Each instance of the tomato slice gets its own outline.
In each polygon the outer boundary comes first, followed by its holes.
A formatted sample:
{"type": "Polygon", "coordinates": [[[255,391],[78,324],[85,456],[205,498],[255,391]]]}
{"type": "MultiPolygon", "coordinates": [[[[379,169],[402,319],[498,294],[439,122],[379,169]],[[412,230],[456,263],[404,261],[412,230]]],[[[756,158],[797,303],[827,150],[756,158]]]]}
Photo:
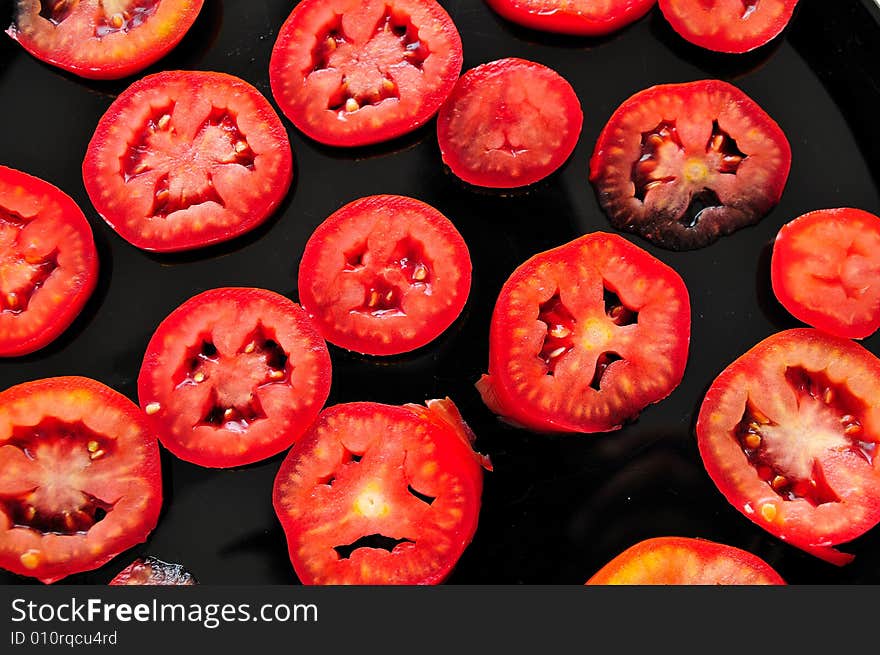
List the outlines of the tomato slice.
{"type": "Polygon", "coordinates": [[[853,342],[808,329],[793,329],[769,337],[730,365],[713,383],[702,404],[697,425],[698,446],[708,473],[731,504],[751,520],[779,538],[836,565],[845,564],[853,558],[831,547],[852,540],[880,522],[880,459],[876,458],[880,429],[880,359],[853,342]]]}
{"type": "Polygon", "coordinates": [[[426,345],[446,330],[460,314],[466,304],[471,282],[471,262],[466,244],[451,222],[433,207],[411,198],[396,196],[372,196],[346,205],[320,225],[308,242],[299,269],[299,291],[302,305],[315,321],[323,336],[332,343],[349,350],[372,355],[389,355],[407,352],[426,345]]]}
{"type": "Polygon", "coordinates": [[[70,575],[100,567],[124,550],[144,541],[157,524],[162,502],[160,457],[153,427],[138,407],[122,395],[94,380],[76,377],[60,377],[25,383],[0,392],[0,567],[17,574],[34,577],[48,584],[70,575]]]}
{"type": "Polygon", "coordinates": [[[674,270],[619,236],[596,232],[532,258],[516,270],[504,286],[496,304],[491,322],[489,372],[477,385],[485,403],[492,411],[516,424],[540,432],[610,432],[636,417],[644,408],[667,397],[682,379],[687,361],[690,336],[690,302],[685,284],[674,270]]]}
{"type": "Polygon", "coordinates": [[[91,229],[81,210],[71,198],[49,183],[21,172],[0,165],[0,357],[18,356],[34,352],[50,343],[66,330],[83,308],[95,288],[98,272],[98,259],[91,229]]]}
{"type": "Polygon", "coordinates": [[[145,558],[139,558],[123,570],[108,583],[112,586],[192,586],[198,584],[194,576],[181,565],[166,562],[154,557],[149,556],[145,558]]]}
{"type": "Polygon", "coordinates": [[[326,345],[301,307],[284,297],[268,290],[248,288],[222,288],[205,291],[182,304],[160,324],[148,346],[137,382],[141,407],[161,425],[160,442],[177,457],[206,467],[221,468],[241,466],[263,460],[286,449],[301,436],[318,415],[330,392],[331,364],[326,345]]]}
{"type": "Polygon", "coordinates": [[[716,79],[689,83],[656,86],[634,95],[615,112],[600,136],[591,163],[591,177],[601,204],[615,228],[635,233],[661,246],[675,250],[700,248],[741,228],[756,223],[778,203],[785,187],[791,164],[791,148],[781,128],[748,96],[728,83],[716,79]]]}
{"type": "Polygon", "coordinates": [[[268,101],[253,86],[234,76],[212,72],[168,71],[144,77],[120,94],[103,116],[88,147],[83,167],[84,184],[94,205],[105,221],[125,239],[141,249],[163,252],[187,250],[229,240],[257,227],[272,214],[286,194],[292,181],[292,156],[286,131],[268,101]]]}
{"type": "Polygon", "coordinates": [[[476,532],[482,489],[482,467],[489,467],[488,460],[472,451],[473,435],[450,399],[429,401],[426,407],[410,405],[399,407],[370,403],[341,404],[325,410],[307,435],[293,447],[281,467],[274,484],[274,507],[286,533],[291,561],[300,580],[305,584],[436,584],[442,582],[450,573],[476,532]]]}
{"type": "Polygon", "coordinates": [[[456,85],[449,99],[441,108],[438,118],[438,137],[443,160],[457,177],[472,185],[495,188],[512,188],[524,186],[540,181],[561,167],[573,152],[581,133],[583,114],[578,97],[568,82],[552,69],[526,60],[510,58],[484,64],[465,73],[456,85]]]}
{"type": "Polygon", "coordinates": [[[778,36],[790,21],[798,0],[659,0],[659,6],[664,16],[679,35],[688,41],[703,48],[724,53],[745,53],[766,44],[778,36]]]}
{"type": "Polygon", "coordinates": [[[765,562],[751,553],[729,546],[701,539],[674,537],[661,537],[646,540],[632,546],[609,562],[588,581],[587,585],[786,585],[782,577],[765,562]]]}
{"type": "Polygon", "coordinates": [[[487,0],[488,5],[506,19],[532,29],[582,36],[601,36],[618,30],[644,16],[657,0],[563,0],[487,0]]]}
{"type": "Polygon", "coordinates": [[[463,61],[461,38],[451,18],[435,0],[303,0],[294,9],[280,31],[270,61],[270,83],[275,98],[284,113],[305,135],[330,146],[362,146],[386,141],[412,131],[429,121],[449,94],[460,73],[463,61]]]}
{"type": "Polygon", "coordinates": [[[880,217],[858,209],[842,208],[810,212],[785,225],[776,238],[771,265],[773,289],[780,302],[796,318],[823,331],[840,337],[860,339],[870,336],[880,327],[880,217]]]}
{"type": "Polygon", "coordinates": [[[162,58],[179,43],[195,21],[203,5],[202,0],[15,0],[14,22],[6,32],[32,55],[42,61],[85,78],[96,79],[117,79],[136,73],[162,58]]]}

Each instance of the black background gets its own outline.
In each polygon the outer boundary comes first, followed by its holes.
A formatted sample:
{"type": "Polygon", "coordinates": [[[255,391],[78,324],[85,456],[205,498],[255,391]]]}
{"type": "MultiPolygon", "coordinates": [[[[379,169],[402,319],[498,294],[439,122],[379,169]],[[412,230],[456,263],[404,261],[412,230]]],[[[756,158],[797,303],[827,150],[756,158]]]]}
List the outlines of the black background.
{"type": "MultiPolygon", "coordinates": [[[[399,141],[367,150],[331,150],[303,138],[287,120],[296,164],[295,184],[276,217],[255,232],[226,245],[177,256],[152,256],[127,245],[98,218],[83,188],[79,166],[99,116],[133,79],[104,83],[85,81],[38,63],[9,38],[0,38],[0,162],[46,179],[69,193],[85,211],[94,229],[102,266],[99,287],[79,319],[55,344],[29,357],[0,361],[0,388],[40,377],[75,374],[93,377],[136,399],[135,379],[150,335],[165,315],[194,294],[220,285],[260,286],[297,298],[296,271],[305,243],[316,226],[344,203],[374,193],[408,194],[434,205],[454,222],[468,243],[474,263],[474,284],[465,314],[441,339],[411,356],[379,360],[332,349],[334,382],[329,403],[368,400],[399,404],[450,395],[478,435],[478,447],[492,456],[496,471],[487,475],[479,530],[448,582],[470,584],[580,584],[620,551],[644,538],[668,535],[702,537],[744,548],[762,557],[793,584],[880,583],[880,528],[846,546],[858,558],[841,570],[775,540],[728,505],[703,470],[692,428],[705,389],[726,365],[764,337],[797,324],[775,301],[769,283],[770,243],[781,225],[808,210],[850,205],[880,214],[880,133],[876,121],[880,97],[880,14],[869,0],[802,1],[785,36],[754,54],[719,56],[688,45],[672,32],[657,9],[629,28],[603,39],[564,38],[523,30],[498,18],[479,0],[439,0],[455,20],[464,40],[466,69],[497,58],[517,55],[553,67],[571,82],[584,105],[585,123],[578,149],[560,173],[524,192],[501,194],[466,188],[442,167],[432,124],[399,141]],[[684,381],[668,400],[646,410],[637,422],[612,434],[548,437],[504,426],[483,406],[473,385],[487,366],[489,321],[495,298],[508,275],[529,256],[594,230],[610,230],[587,179],[588,158],[601,128],[621,101],[649,85],[717,77],[736,83],[782,125],[793,147],[793,168],[782,203],[761,223],[697,252],[671,253],[630,238],[678,270],[693,297],[692,352],[684,381]]],[[[282,532],[271,508],[271,486],[282,456],[239,470],[212,472],[163,454],[166,500],[160,523],[148,541],[96,571],[67,578],[66,583],[105,583],[139,554],[148,554],[186,565],[203,584],[296,583],[282,532]]],[[[177,68],[228,71],[253,83],[271,100],[267,68],[275,34],[295,3],[285,0],[208,0],[195,26],[176,50],[147,72],[177,68]]],[[[0,583],[29,582],[0,572],[0,583]]],[[[5,25],[13,3],[0,4],[5,25]]],[[[864,343],[880,354],[880,337],[864,343]]]]}

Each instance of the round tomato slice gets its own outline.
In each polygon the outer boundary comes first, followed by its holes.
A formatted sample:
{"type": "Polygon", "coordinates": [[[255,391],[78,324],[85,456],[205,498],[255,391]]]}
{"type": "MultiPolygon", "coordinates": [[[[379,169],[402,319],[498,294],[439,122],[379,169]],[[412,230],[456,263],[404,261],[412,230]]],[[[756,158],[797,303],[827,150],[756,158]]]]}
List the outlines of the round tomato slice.
{"type": "Polygon", "coordinates": [[[449,94],[460,73],[463,61],[461,38],[451,18],[435,0],[303,0],[294,9],[280,31],[270,61],[270,83],[275,98],[284,113],[305,135],[330,146],[361,146],[383,142],[410,132],[429,121],[449,94]]]}
{"type": "Polygon", "coordinates": [[[299,290],[301,302],[327,340],[349,350],[372,355],[391,355],[411,351],[432,341],[452,324],[464,308],[471,285],[471,262],[466,244],[451,222],[433,207],[411,198],[396,196],[375,196],[358,200],[342,208],[320,225],[308,242],[299,269],[299,290]]]}
{"type": "Polygon", "coordinates": [[[324,411],[309,433],[291,450],[280,469],[274,484],[274,507],[286,533],[291,561],[300,580],[305,584],[436,584],[442,582],[450,573],[476,532],[482,492],[482,467],[489,467],[488,460],[472,451],[473,436],[450,399],[427,402],[427,407],[411,405],[399,407],[370,403],[336,405],[324,411]]]}
{"type": "Polygon", "coordinates": [[[145,558],[139,558],[113,578],[108,584],[112,586],[190,586],[198,584],[194,576],[181,565],[169,563],[150,556],[145,558]]]}
{"type": "Polygon", "coordinates": [[[781,128],[751,99],[734,86],[716,79],[689,83],[656,86],[636,94],[617,109],[600,136],[591,163],[591,178],[602,206],[615,228],[636,233],[660,246],[676,250],[700,248],[743,227],[756,223],[779,202],[787,181],[791,163],[791,148],[781,128]]]}
{"type": "Polygon", "coordinates": [[[673,537],[661,537],[643,541],[627,549],[598,571],[586,584],[591,585],[786,585],[782,577],[765,562],[751,553],[729,546],[701,539],[673,537]]]}
{"type": "Polygon", "coordinates": [[[123,551],[143,541],[156,526],[162,503],[160,455],[152,424],[136,405],[120,394],[93,380],[76,377],[62,377],[24,383],[0,393],[0,566],[17,574],[34,577],[48,584],[73,574],[98,568],[123,551]]]}
{"type": "Polygon", "coordinates": [[[245,288],[222,288],[203,292],[181,305],[160,324],[148,345],[138,380],[138,392],[141,406],[162,428],[158,439],[177,457],[202,466],[218,468],[236,467],[260,461],[287,449],[314,422],[330,392],[331,364],[327,347],[303,310],[291,300],[268,290],[245,288]]]}
{"type": "Polygon", "coordinates": [[[477,385],[485,403],[492,411],[516,424],[540,432],[575,432],[586,433],[611,431],[637,416],[644,408],[665,398],[681,381],[686,366],[690,337],[690,302],[684,282],[674,270],[617,235],[594,233],[534,257],[518,268],[504,286],[496,304],[491,322],[489,372],[477,385]]]}
{"type": "Polygon", "coordinates": [[[798,0],[659,0],[659,6],[664,16],[679,35],[688,41],[703,48],[724,53],[744,53],[765,45],[779,35],[790,21],[798,0]]]}
{"type": "Polygon", "coordinates": [[[536,63],[520,59],[503,59],[478,66],[462,76],[438,115],[438,138],[443,160],[457,177],[472,185],[494,188],[512,188],[530,185],[543,179],[561,167],[576,147],[582,129],[583,115],[578,97],[568,82],[552,69],[536,63]]]}
{"type": "Polygon", "coordinates": [[[163,57],[179,43],[195,21],[203,5],[203,0],[15,0],[14,22],[6,32],[35,57],[47,63],[85,78],[96,79],[118,79],[140,71],[163,57]]]}
{"type": "Polygon", "coordinates": [[[880,429],[880,360],[856,343],[809,329],[795,329],[770,336],[729,366],[712,384],[701,407],[697,427],[698,445],[707,471],[727,500],[748,518],[782,540],[835,564],[845,564],[853,558],[831,547],[852,540],[880,522],[880,458],[876,458],[880,429]]]}
{"type": "Polygon", "coordinates": [[[615,31],[643,17],[657,1],[655,0],[560,0],[487,0],[488,5],[506,19],[532,29],[582,36],[601,36],[615,31]]]}
{"type": "Polygon", "coordinates": [[[253,86],[231,75],[211,72],[169,71],[146,76],[121,93],[101,119],[87,151],[83,167],[84,184],[93,203],[107,223],[131,244],[146,250],[164,252],[188,250],[232,239],[260,225],[272,214],[286,194],[292,181],[292,156],[287,133],[268,101],[253,86]]]}
{"type": "Polygon", "coordinates": [[[880,327],[880,217],[858,209],[842,208],[811,212],[785,225],[776,237],[771,266],[773,289],[780,302],[796,318],[827,333],[846,338],[860,339],[870,336],[880,327]]]}
{"type": "Polygon", "coordinates": [[[66,330],[80,312],[95,288],[98,272],[98,259],[91,229],[81,210],[69,196],[47,182],[18,171],[0,166],[0,357],[17,356],[34,352],[50,343],[66,330]]]}

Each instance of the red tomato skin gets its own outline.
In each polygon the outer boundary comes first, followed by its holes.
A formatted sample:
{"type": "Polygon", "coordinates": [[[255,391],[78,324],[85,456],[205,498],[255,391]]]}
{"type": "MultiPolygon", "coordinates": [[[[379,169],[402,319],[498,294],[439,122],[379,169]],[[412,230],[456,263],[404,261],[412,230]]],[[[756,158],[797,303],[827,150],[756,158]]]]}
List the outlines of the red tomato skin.
{"type": "MultiPolygon", "coordinates": [[[[524,5],[523,0],[486,0],[490,7],[505,19],[531,29],[578,36],[603,36],[619,30],[645,16],[655,4],[657,0],[622,0],[615,3],[615,7],[602,16],[592,16],[581,14],[575,7],[569,8],[562,6],[573,3],[557,0],[558,9],[551,12],[542,12],[524,5]]],[[[588,0],[583,4],[590,4],[588,0]]]]}
{"type": "Polygon", "coordinates": [[[0,184],[23,189],[24,193],[30,195],[51,197],[61,207],[62,221],[78,233],[88,248],[83,257],[85,268],[82,273],[82,280],[63,305],[54,315],[53,320],[23,340],[14,340],[0,335],[0,357],[18,357],[38,351],[54,341],[67,329],[80,313],[96,287],[99,273],[99,261],[91,228],[82,211],[72,198],[56,187],[45,181],[22,172],[0,165],[0,184]]]}
{"type": "MultiPolygon", "coordinates": [[[[828,334],[844,338],[860,340],[869,337],[880,328],[880,306],[874,307],[871,316],[865,316],[861,319],[848,319],[824,308],[820,309],[807,305],[797,294],[797,290],[787,282],[787,274],[802,271],[803,262],[792,242],[798,234],[827,222],[844,226],[851,225],[851,230],[868,231],[880,235],[880,217],[859,209],[847,208],[837,208],[810,212],[783,226],[776,238],[771,263],[771,275],[772,287],[779,302],[797,319],[828,334]]],[[[823,248],[820,242],[817,249],[823,248]]],[[[876,283],[880,287],[880,278],[876,283]]]]}

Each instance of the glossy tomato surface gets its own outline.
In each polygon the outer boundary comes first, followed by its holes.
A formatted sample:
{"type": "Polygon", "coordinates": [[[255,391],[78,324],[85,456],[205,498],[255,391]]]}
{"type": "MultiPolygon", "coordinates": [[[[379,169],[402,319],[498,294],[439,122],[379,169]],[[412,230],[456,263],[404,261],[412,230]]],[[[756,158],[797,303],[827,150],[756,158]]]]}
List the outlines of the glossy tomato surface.
{"type": "Polygon", "coordinates": [[[451,18],[435,0],[303,0],[294,9],[282,27],[272,53],[270,76],[273,93],[283,112],[306,135],[324,144],[335,146],[362,146],[389,140],[412,131],[432,118],[448,95],[460,73],[463,59],[461,38],[451,18]]]}
{"type": "Polygon", "coordinates": [[[447,329],[460,314],[466,303],[471,283],[471,260],[466,244],[451,222],[431,206],[411,198],[396,196],[372,196],[348,204],[322,223],[309,240],[299,266],[299,290],[301,302],[328,341],[351,351],[375,355],[401,354],[426,345],[447,329]]]}
{"type": "Polygon", "coordinates": [[[852,557],[833,548],[862,534],[880,522],[880,459],[876,458],[880,431],[880,407],[875,400],[880,392],[880,359],[857,344],[810,329],[794,329],[770,336],[734,362],[714,381],[703,402],[697,425],[698,446],[708,473],[729,502],[745,516],[774,535],[825,560],[839,565],[848,563],[852,557]]]}
{"type": "Polygon", "coordinates": [[[719,80],[706,80],[691,83],[655,86],[634,95],[616,110],[599,137],[590,166],[590,176],[602,206],[615,228],[638,234],[659,245],[676,251],[703,247],[730,233],[761,220],[780,200],[791,168],[791,148],[781,128],[758,105],[735,86],[719,80]]]}
{"type": "Polygon", "coordinates": [[[489,463],[472,449],[473,435],[450,399],[427,402],[427,407],[406,405],[401,407],[370,403],[352,403],[327,408],[305,438],[291,450],[280,469],[274,485],[274,506],[287,536],[291,561],[303,584],[436,584],[445,580],[476,532],[482,493],[482,467],[489,463]]]}
{"type": "Polygon", "coordinates": [[[491,410],[515,423],[540,432],[601,432],[619,429],[625,422],[635,419],[644,408],[667,397],[682,379],[688,356],[691,320],[688,290],[677,272],[619,236],[597,232],[533,257],[517,269],[505,285],[494,308],[490,336],[489,373],[477,384],[484,401],[491,410]]]}
{"type": "Polygon", "coordinates": [[[781,585],[785,581],[766,562],[746,551],[706,540],[676,537],[660,537],[643,541],[630,547],[607,564],[589,579],[587,585],[781,585]]]}
{"type": "Polygon", "coordinates": [[[250,288],[223,288],[206,291],[185,302],[161,323],[151,339],[138,378],[138,394],[142,408],[161,426],[159,437],[164,446],[180,458],[207,467],[225,468],[250,464],[276,454],[289,447],[307,429],[323,407],[329,393],[332,369],[326,345],[301,307],[281,295],[266,290],[250,288]]]}
{"type": "Polygon", "coordinates": [[[162,502],[162,487],[158,444],[150,421],[130,400],[102,384],[86,378],[64,377],[27,382],[0,393],[0,568],[51,583],[78,572],[98,568],[123,551],[144,541],[157,524],[162,502]]]}
{"type": "Polygon", "coordinates": [[[98,274],[98,257],[89,223],[73,199],[49,183],[19,171],[0,166],[0,357],[25,355],[45,347],[66,330],[81,311],[95,288],[98,274]]]}
{"type": "Polygon", "coordinates": [[[642,17],[651,9],[657,0],[485,0],[489,5],[502,16],[511,21],[532,29],[582,36],[600,36],[613,32],[642,17]]]}
{"type": "Polygon", "coordinates": [[[191,586],[197,584],[195,577],[181,565],[166,562],[154,557],[148,557],[137,559],[112,579],[108,584],[112,586],[191,586]]]}
{"type": "Polygon", "coordinates": [[[880,328],[880,217],[862,210],[850,208],[811,211],[784,226],[775,239],[771,269],[773,290],[780,302],[795,317],[816,328],[839,337],[864,339],[880,328]]]}
{"type": "Polygon", "coordinates": [[[86,190],[99,213],[125,240],[144,250],[163,252],[187,250],[226,241],[253,229],[269,218],[287,193],[292,179],[292,157],[287,134],[273,108],[257,89],[241,79],[224,73],[189,71],[167,71],[145,77],[124,90],[101,119],[90,142],[82,168],[86,190]]]}
{"type": "Polygon", "coordinates": [[[14,20],[7,33],[38,59],[85,78],[98,79],[117,79],[136,73],[162,58],[178,44],[195,21],[203,5],[202,0],[13,0],[15,5],[14,20]]]}

